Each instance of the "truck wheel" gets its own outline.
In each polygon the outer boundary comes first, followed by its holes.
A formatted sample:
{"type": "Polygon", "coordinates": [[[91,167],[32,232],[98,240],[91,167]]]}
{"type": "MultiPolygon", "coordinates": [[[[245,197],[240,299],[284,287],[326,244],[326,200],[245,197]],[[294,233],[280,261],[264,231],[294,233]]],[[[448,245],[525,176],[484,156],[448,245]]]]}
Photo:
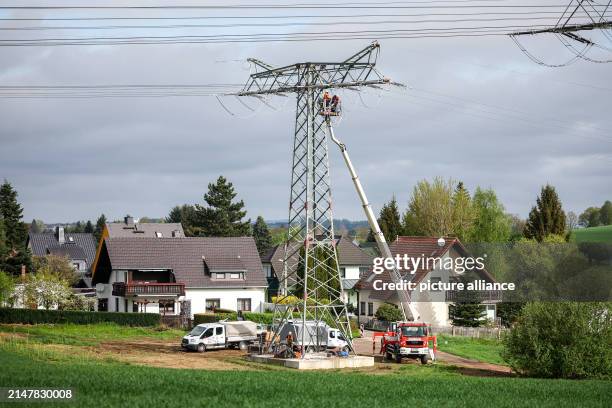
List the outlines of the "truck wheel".
{"type": "Polygon", "coordinates": [[[248,343],[245,341],[241,341],[239,344],[239,349],[243,351],[247,350],[248,348],[248,343]]]}
{"type": "Polygon", "coordinates": [[[199,344],[197,348],[197,351],[200,352],[205,352],[206,350],[206,346],[203,344],[199,344]]]}
{"type": "Polygon", "coordinates": [[[392,357],[391,353],[387,352],[385,352],[384,359],[386,361],[392,361],[392,357]]]}
{"type": "Polygon", "coordinates": [[[347,352],[347,354],[350,350],[351,349],[347,346],[344,346],[342,349],[343,352],[347,352]]]}
{"type": "Polygon", "coordinates": [[[429,355],[424,355],[420,357],[421,362],[424,366],[425,365],[430,361],[430,359],[429,355]]]}
{"type": "Polygon", "coordinates": [[[396,363],[401,364],[402,360],[401,354],[399,353],[397,353],[395,357],[395,359],[396,363]]]}

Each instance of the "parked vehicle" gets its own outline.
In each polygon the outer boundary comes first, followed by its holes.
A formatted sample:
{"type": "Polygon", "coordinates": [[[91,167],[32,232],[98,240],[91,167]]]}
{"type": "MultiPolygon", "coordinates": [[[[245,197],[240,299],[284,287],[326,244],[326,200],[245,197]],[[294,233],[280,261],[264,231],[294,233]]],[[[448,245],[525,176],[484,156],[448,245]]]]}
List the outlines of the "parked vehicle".
{"type": "MultiPolygon", "coordinates": [[[[332,328],[323,322],[319,322],[317,326],[316,321],[306,321],[306,332],[304,337],[304,341],[306,348],[323,349],[338,349],[344,351],[350,351],[349,344],[345,337],[339,329],[332,328]]],[[[291,334],[293,345],[300,347],[302,346],[302,332],[301,334],[302,325],[302,321],[288,321],[279,332],[281,344],[285,344],[288,335],[291,334]]]]}
{"type": "Polygon", "coordinates": [[[239,348],[245,351],[250,344],[257,340],[257,327],[256,323],[249,321],[224,321],[216,323],[206,323],[195,326],[190,333],[183,337],[181,344],[182,348],[203,352],[210,349],[239,348]]]}
{"type": "Polygon", "coordinates": [[[376,338],[381,337],[381,352],[387,360],[395,361],[399,364],[403,358],[420,359],[422,364],[426,364],[430,361],[435,360],[435,353],[437,350],[437,340],[436,336],[432,335],[431,326],[426,323],[418,322],[399,322],[390,324],[389,331],[383,332],[375,333],[373,337],[375,342],[376,338]]]}

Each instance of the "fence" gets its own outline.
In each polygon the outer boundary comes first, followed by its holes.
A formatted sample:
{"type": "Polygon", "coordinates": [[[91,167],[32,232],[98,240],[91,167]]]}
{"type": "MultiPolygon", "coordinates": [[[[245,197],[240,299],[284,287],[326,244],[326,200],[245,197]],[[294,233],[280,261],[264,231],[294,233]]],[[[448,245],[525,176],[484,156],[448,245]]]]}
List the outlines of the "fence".
{"type": "Polygon", "coordinates": [[[436,334],[444,334],[454,336],[459,336],[477,338],[495,338],[500,339],[504,332],[508,329],[497,327],[470,327],[451,326],[447,327],[432,327],[432,331],[436,334]]]}
{"type": "Polygon", "coordinates": [[[193,325],[191,320],[188,316],[178,315],[161,315],[160,317],[161,323],[169,327],[180,329],[191,329],[193,325]]]}

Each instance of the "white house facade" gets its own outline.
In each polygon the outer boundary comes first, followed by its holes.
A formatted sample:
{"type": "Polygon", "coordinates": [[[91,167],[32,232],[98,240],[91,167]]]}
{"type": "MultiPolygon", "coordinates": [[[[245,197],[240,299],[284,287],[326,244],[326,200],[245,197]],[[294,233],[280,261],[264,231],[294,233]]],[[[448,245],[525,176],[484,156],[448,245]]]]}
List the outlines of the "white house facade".
{"type": "MultiPolygon", "coordinates": [[[[404,237],[400,236],[389,246],[393,256],[399,256],[440,258],[440,262],[431,268],[418,268],[413,275],[405,275],[405,279],[416,283],[427,282],[456,282],[464,275],[464,271],[442,267],[446,260],[451,260],[452,265],[458,265],[455,259],[469,257],[467,251],[457,238],[447,238],[441,246],[435,237],[404,237]]],[[[411,304],[416,315],[413,319],[431,324],[436,327],[446,327],[451,325],[450,312],[450,306],[454,304],[456,292],[438,290],[440,291],[417,291],[411,292],[411,304]]],[[[363,322],[373,318],[378,308],[383,304],[387,303],[400,305],[396,291],[384,290],[383,284],[391,282],[390,275],[386,271],[379,275],[371,273],[356,285],[358,292],[359,300],[358,317],[363,322]]],[[[484,317],[493,321],[496,319],[496,305],[501,299],[499,292],[478,293],[486,313],[484,317]]],[[[475,272],[475,278],[494,283],[493,277],[483,268],[475,272]]]]}
{"type": "Polygon", "coordinates": [[[217,238],[213,237],[199,238],[158,238],[120,237],[103,239],[94,264],[93,281],[98,296],[98,311],[125,312],[153,312],[169,315],[184,315],[192,318],[194,314],[209,312],[218,309],[261,312],[264,303],[267,284],[253,237],[217,238]]]}

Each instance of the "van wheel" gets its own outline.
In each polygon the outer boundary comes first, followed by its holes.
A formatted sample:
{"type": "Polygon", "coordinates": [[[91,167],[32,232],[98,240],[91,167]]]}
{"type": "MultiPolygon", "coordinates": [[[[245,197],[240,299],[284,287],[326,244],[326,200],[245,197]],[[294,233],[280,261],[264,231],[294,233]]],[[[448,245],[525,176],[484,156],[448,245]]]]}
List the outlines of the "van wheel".
{"type": "Polygon", "coordinates": [[[200,352],[205,352],[206,350],[206,346],[203,344],[199,344],[197,348],[197,351],[200,352]]]}
{"type": "Polygon", "coordinates": [[[238,346],[240,350],[244,351],[248,349],[248,343],[245,341],[241,341],[238,346]]]}
{"type": "Polygon", "coordinates": [[[426,365],[430,360],[430,359],[429,355],[424,355],[420,357],[421,363],[421,364],[426,365]]]}

